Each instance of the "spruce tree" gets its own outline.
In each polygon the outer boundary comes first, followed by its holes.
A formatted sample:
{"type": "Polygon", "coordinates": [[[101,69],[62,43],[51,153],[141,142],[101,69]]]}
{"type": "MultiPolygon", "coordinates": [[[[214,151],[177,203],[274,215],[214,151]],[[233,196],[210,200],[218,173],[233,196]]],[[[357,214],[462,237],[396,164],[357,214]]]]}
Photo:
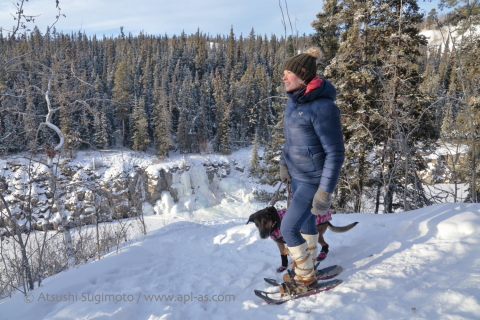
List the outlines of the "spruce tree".
{"type": "Polygon", "coordinates": [[[121,124],[122,136],[122,142],[125,147],[127,138],[127,130],[129,126],[128,120],[130,116],[131,112],[131,98],[132,84],[131,79],[126,61],[121,61],[118,65],[115,72],[114,81],[113,96],[115,107],[115,115],[119,120],[121,124]]]}
{"type": "Polygon", "coordinates": [[[250,172],[255,176],[257,176],[260,172],[260,160],[258,152],[259,146],[259,139],[258,134],[255,134],[254,142],[253,143],[252,154],[250,160],[250,172]]]}
{"type": "Polygon", "coordinates": [[[274,121],[275,124],[270,127],[271,134],[271,138],[267,144],[265,148],[264,155],[264,162],[266,166],[263,170],[265,173],[265,182],[272,185],[277,183],[280,179],[279,172],[279,162],[280,158],[285,142],[283,120],[284,113],[285,101],[281,100],[279,101],[274,101],[272,104],[273,109],[277,112],[277,116],[274,121]]]}
{"type": "Polygon", "coordinates": [[[230,34],[227,41],[226,55],[225,64],[225,69],[224,76],[229,78],[232,71],[235,64],[234,56],[235,48],[235,36],[233,30],[233,26],[230,30],[230,34]]]}
{"type": "Polygon", "coordinates": [[[37,111],[35,108],[35,100],[30,86],[26,82],[25,89],[27,95],[26,98],[25,115],[23,119],[24,130],[25,134],[25,144],[28,150],[34,150],[37,146],[37,129],[39,126],[39,122],[36,116],[37,111]]]}
{"type": "Polygon", "coordinates": [[[474,33],[463,37],[462,41],[458,46],[453,45],[455,49],[453,62],[452,79],[449,90],[451,99],[450,100],[456,114],[455,127],[459,137],[468,147],[468,164],[462,169],[467,172],[468,178],[470,195],[468,201],[474,202],[478,202],[480,190],[480,186],[477,182],[477,178],[480,173],[480,95],[478,89],[480,86],[480,76],[478,71],[480,67],[480,36],[474,33]]]}
{"type": "Polygon", "coordinates": [[[312,43],[320,48],[322,53],[322,60],[328,64],[338,51],[341,25],[335,23],[333,19],[337,16],[340,10],[339,1],[337,0],[326,0],[323,5],[322,10],[324,10],[316,15],[317,19],[311,23],[316,32],[312,37],[312,43]]]}
{"type": "Polygon", "coordinates": [[[219,149],[220,153],[227,155],[231,154],[232,149],[231,145],[230,134],[230,126],[229,128],[231,109],[231,103],[226,106],[226,107],[223,112],[223,115],[222,120],[219,126],[219,131],[221,134],[219,138],[220,139],[219,144],[220,142],[219,149]]]}
{"type": "Polygon", "coordinates": [[[200,33],[200,30],[198,30],[196,36],[196,46],[195,67],[195,71],[199,74],[199,78],[203,78],[204,74],[208,71],[209,68],[207,59],[208,55],[207,48],[207,41],[204,35],[200,33]]]}
{"type": "Polygon", "coordinates": [[[229,154],[231,150],[230,139],[230,134],[229,121],[231,113],[231,104],[228,103],[226,97],[226,86],[217,68],[215,75],[213,87],[213,96],[215,100],[215,107],[216,113],[215,117],[216,127],[216,135],[214,143],[214,147],[215,151],[220,152],[224,154],[229,154]]]}
{"type": "Polygon", "coordinates": [[[139,151],[145,151],[151,142],[148,131],[148,126],[147,115],[145,109],[145,101],[142,96],[138,101],[135,96],[134,103],[134,107],[132,115],[132,131],[133,135],[132,142],[132,149],[139,151]]]}
{"type": "Polygon", "coordinates": [[[178,103],[179,115],[179,122],[177,132],[177,145],[181,153],[194,153],[199,151],[198,118],[198,96],[196,91],[196,87],[189,70],[185,69],[184,73],[186,75],[179,93],[178,103]]]}
{"type": "Polygon", "coordinates": [[[95,130],[94,137],[94,144],[97,148],[102,149],[104,149],[108,147],[108,142],[107,119],[106,114],[104,109],[101,105],[96,113],[95,112],[94,119],[94,126],[95,130]]]}
{"type": "Polygon", "coordinates": [[[213,90],[212,86],[213,80],[213,74],[208,74],[202,79],[200,86],[200,96],[199,100],[200,110],[200,115],[199,119],[200,123],[200,130],[204,136],[200,138],[201,143],[206,147],[207,143],[212,140],[215,135],[216,131],[215,118],[215,102],[213,96],[213,90]]]}
{"type": "Polygon", "coordinates": [[[423,20],[415,0],[407,1],[356,1],[346,0],[339,3],[339,12],[326,21],[325,28],[341,27],[338,51],[325,71],[326,77],[332,80],[339,90],[337,103],[344,115],[342,119],[346,145],[346,159],[340,185],[339,206],[346,207],[348,203],[353,203],[353,207],[345,210],[361,211],[365,185],[375,185],[383,190],[384,212],[393,212],[395,206],[404,206],[405,211],[420,204],[414,203],[409,207],[412,191],[407,189],[408,181],[412,181],[420,167],[418,152],[414,144],[417,138],[435,139],[437,133],[426,110],[429,101],[417,91],[422,79],[418,72],[419,47],[427,43],[416,27],[423,20]],[[375,165],[368,156],[375,145],[383,147],[383,155],[378,159],[379,163],[375,165]],[[402,199],[401,203],[394,204],[394,192],[402,199]],[[348,194],[342,191],[349,190],[348,194]]]}
{"type": "Polygon", "coordinates": [[[271,91],[271,81],[268,76],[263,66],[259,64],[255,70],[254,78],[254,82],[256,85],[257,94],[255,100],[257,101],[254,107],[255,109],[254,114],[258,117],[255,119],[256,127],[255,135],[258,136],[258,140],[263,144],[270,140],[271,133],[270,129],[273,122],[273,117],[271,103],[271,99],[268,97],[271,91]]]}
{"type": "Polygon", "coordinates": [[[170,109],[168,105],[168,93],[167,88],[168,76],[167,72],[163,72],[160,84],[155,86],[156,89],[154,95],[154,109],[153,113],[154,129],[154,135],[155,147],[157,152],[157,156],[162,159],[168,156],[168,151],[173,144],[172,133],[172,119],[170,109]]]}
{"type": "MultiPolygon", "coordinates": [[[[367,172],[373,172],[367,156],[375,143],[371,140],[370,131],[379,124],[373,122],[375,111],[380,109],[376,95],[381,84],[376,80],[372,71],[374,55],[372,43],[373,39],[371,15],[367,14],[370,3],[366,1],[343,1],[340,10],[336,6],[331,12],[338,12],[323,22],[325,30],[336,30],[343,24],[342,36],[337,49],[333,47],[325,47],[324,51],[328,52],[330,56],[338,50],[325,71],[325,77],[331,80],[337,88],[342,88],[338,93],[336,102],[343,115],[342,121],[345,140],[346,158],[342,172],[342,177],[339,183],[339,194],[337,206],[346,211],[360,212],[365,187],[364,183],[368,181],[367,172]],[[363,17],[360,21],[355,21],[355,15],[363,17]],[[340,25],[337,21],[343,21],[340,25]]],[[[325,43],[336,44],[330,37],[321,41],[325,43]]],[[[319,19],[327,15],[325,13],[317,15],[319,19]]],[[[318,33],[316,37],[323,37],[323,33],[318,33]]],[[[332,5],[331,1],[325,5],[332,5]]]]}

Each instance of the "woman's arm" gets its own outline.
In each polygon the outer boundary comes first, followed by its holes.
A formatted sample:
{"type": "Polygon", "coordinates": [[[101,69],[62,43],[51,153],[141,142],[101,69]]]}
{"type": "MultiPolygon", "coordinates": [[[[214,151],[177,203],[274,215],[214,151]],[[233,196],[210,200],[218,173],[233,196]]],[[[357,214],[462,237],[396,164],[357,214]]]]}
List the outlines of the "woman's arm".
{"type": "Polygon", "coordinates": [[[314,129],[318,137],[326,155],[321,179],[318,187],[329,193],[333,193],[338,181],[340,173],[345,157],[345,150],[343,138],[342,128],[340,120],[340,112],[337,106],[332,102],[327,102],[318,108],[318,112],[314,120],[314,129]]]}

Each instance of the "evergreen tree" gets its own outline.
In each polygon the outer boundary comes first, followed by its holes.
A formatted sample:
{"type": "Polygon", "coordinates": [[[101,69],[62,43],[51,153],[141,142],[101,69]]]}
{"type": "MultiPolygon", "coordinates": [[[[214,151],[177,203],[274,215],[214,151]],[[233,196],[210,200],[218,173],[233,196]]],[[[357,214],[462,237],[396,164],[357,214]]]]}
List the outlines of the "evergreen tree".
{"type": "Polygon", "coordinates": [[[175,66],[171,81],[169,84],[169,106],[172,116],[172,128],[174,132],[177,132],[177,128],[179,123],[178,119],[180,110],[179,107],[179,103],[178,99],[180,96],[181,82],[182,84],[181,77],[181,61],[182,60],[178,59],[175,66]]]}
{"type": "Polygon", "coordinates": [[[444,8],[453,9],[448,15],[445,22],[456,27],[460,27],[460,29],[456,28],[458,33],[462,33],[466,31],[472,27],[472,25],[478,25],[480,22],[480,4],[477,0],[473,1],[467,0],[441,0],[439,4],[439,9],[443,10],[444,8]]]}
{"type": "Polygon", "coordinates": [[[209,70],[209,68],[207,60],[208,55],[207,48],[207,41],[204,36],[200,33],[200,30],[198,30],[196,36],[196,46],[195,67],[195,71],[199,74],[199,78],[203,78],[204,74],[209,70]]]}
{"type": "Polygon", "coordinates": [[[215,77],[213,83],[213,96],[215,100],[215,105],[216,113],[215,117],[216,121],[216,135],[214,143],[214,150],[221,153],[225,154],[229,154],[231,150],[230,139],[229,135],[230,135],[229,121],[231,110],[231,104],[228,103],[226,99],[226,86],[223,79],[220,74],[218,70],[216,70],[215,77]]]}
{"type": "Polygon", "coordinates": [[[94,144],[97,148],[102,149],[104,149],[108,147],[108,139],[107,122],[105,110],[101,107],[99,109],[95,114],[94,117],[94,126],[95,130],[94,137],[94,144]]]}
{"type": "Polygon", "coordinates": [[[271,126],[273,122],[273,117],[271,103],[271,99],[269,99],[269,95],[271,91],[271,82],[263,66],[259,64],[255,70],[254,78],[254,82],[256,85],[256,89],[257,93],[255,99],[256,102],[254,107],[255,109],[254,114],[258,117],[255,119],[256,127],[255,135],[258,135],[258,139],[264,144],[266,142],[270,140],[271,132],[270,133],[271,126]]]}
{"type": "Polygon", "coordinates": [[[393,212],[395,206],[401,207],[405,210],[415,209],[430,204],[425,195],[417,174],[425,166],[419,146],[428,146],[438,139],[439,131],[435,124],[434,113],[428,113],[429,108],[435,112],[435,106],[429,98],[417,91],[422,79],[419,73],[419,58],[421,54],[418,48],[427,44],[425,37],[420,34],[416,26],[421,24],[422,18],[416,1],[382,1],[378,4],[381,9],[379,16],[384,18],[375,18],[375,31],[381,33],[378,56],[382,57],[380,63],[376,62],[375,75],[382,85],[379,98],[387,102],[382,105],[381,113],[383,117],[381,128],[383,137],[384,153],[382,166],[387,169],[382,182],[384,189],[384,212],[393,212]],[[400,201],[394,204],[394,193],[400,201]],[[389,3],[390,9],[385,5],[389,3]]]}
{"type": "Polygon", "coordinates": [[[258,152],[259,145],[259,141],[258,134],[255,134],[255,136],[253,144],[252,154],[250,160],[250,172],[255,176],[259,174],[260,172],[260,158],[258,152]]]}
{"type": "MultiPolygon", "coordinates": [[[[378,126],[378,121],[374,120],[375,110],[381,109],[376,94],[381,86],[371,70],[374,66],[374,54],[375,46],[371,46],[375,40],[372,34],[372,15],[367,13],[371,4],[367,1],[344,1],[341,5],[341,11],[335,2],[329,1],[327,5],[331,12],[338,12],[326,20],[320,22],[324,23],[323,29],[334,30],[339,28],[338,20],[343,22],[342,38],[337,49],[333,47],[325,47],[324,51],[329,52],[330,56],[338,50],[335,57],[325,71],[325,76],[331,80],[337,88],[342,88],[337,97],[337,103],[343,115],[342,120],[345,140],[346,158],[339,185],[339,194],[337,206],[346,211],[360,212],[365,184],[368,180],[365,173],[373,171],[367,156],[373,147],[374,143],[371,139],[370,132],[373,128],[378,126]],[[355,15],[362,17],[362,20],[355,21],[355,15]],[[348,203],[353,203],[352,207],[348,208],[348,203]]],[[[328,37],[323,43],[335,44],[328,37]]],[[[320,19],[325,17],[328,13],[316,15],[320,19]]],[[[323,36],[320,32],[319,37],[323,36]]]]}
{"type": "Polygon", "coordinates": [[[474,33],[463,38],[461,43],[456,47],[452,44],[455,48],[453,64],[452,77],[449,89],[449,102],[456,114],[455,125],[456,138],[468,146],[468,164],[462,169],[467,173],[468,177],[470,196],[469,201],[478,202],[480,190],[480,187],[477,182],[477,177],[480,172],[480,95],[478,89],[480,86],[480,76],[478,71],[480,67],[480,36],[474,33]]]}
{"type": "Polygon", "coordinates": [[[177,133],[177,145],[181,153],[190,153],[199,152],[200,146],[199,147],[198,116],[199,116],[198,109],[198,98],[195,84],[192,80],[192,76],[187,68],[185,71],[186,76],[183,82],[181,89],[179,93],[180,97],[178,98],[179,104],[179,121],[177,133]]]}
{"type": "Polygon", "coordinates": [[[225,69],[224,76],[229,78],[232,71],[235,64],[234,58],[235,46],[235,36],[233,30],[233,26],[230,30],[230,34],[228,38],[227,43],[225,65],[225,69]]]}
{"type": "Polygon", "coordinates": [[[273,102],[273,108],[276,112],[277,116],[274,121],[275,124],[271,126],[271,138],[265,148],[264,157],[264,163],[266,164],[266,168],[264,169],[266,182],[267,183],[272,185],[276,183],[280,180],[279,171],[279,162],[280,158],[285,142],[283,122],[284,110],[284,106],[285,102],[280,100],[273,102]]]}
{"type": "Polygon", "coordinates": [[[132,84],[126,61],[121,61],[118,65],[115,72],[114,80],[113,97],[115,105],[115,115],[119,120],[121,124],[122,136],[123,141],[122,142],[125,147],[127,139],[127,132],[129,124],[128,120],[131,113],[131,98],[132,84]]]}
{"type": "Polygon", "coordinates": [[[341,25],[337,24],[333,19],[339,14],[340,8],[337,0],[326,0],[323,5],[323,11],[316,15],[317,19],[311,23],[316,32],[312,38],[312,43],[320,48],[323,56],[322,59],[328,64],[338,51],[339,45],[341,25]]]}
{"type": "Polygon", "coordinates": [[[219,137],[219,150],[221,154],[227,155],[231,154],[232,149],[231,145],[230,136],[230,127],[229,127],[231,108],[231,104],[228,104],[224,110],[222,120],[219,126],[219,130],[217,131],[221,134],[219,137]]]}
{"type": "Polygon", "coordinates": [[[208,74],[210,75],[204,77],[203,81],[201,81],[200,88],[199,107],[200,105],[200,114],[199,118],[200,124],[199,124],[202,135],[199,139],[200,143],[206,148],[207,143],[212,140],[216,133],[215,114],[215,102],[213,96],[213,90],[212,86],[213,80],[213,74],[208,74]]]}
{"type": "Polygon", "coordinates": [[[418,152],[413,143],[417,138],[434,139],[437,131],[424,113],[428,100],[417,92],[421,81],[417,59],[420,55],[419,47],[427,43],[416,27],[422,20],[416,1],[358,1],[344,0],[337,6],[341,9],[326,22],[325,28],[342,27],[338,52],[324,72],[340,89],[337,102],[342,112],[346,147],[346,159],[340,185],[339,206],[345,208],[348,203],[353,203],[353,207],[346,210],[361,211],[364,186],[376,184],[379,189],[383,187],[384,212],[393,212],[395,206],[408,205],[408,197],[407,182],[414,177],[419,165],[416,161],[418,152]],[[383,147],[383,154],[378,164],[374,164],[367,155],[371,153],[375,145],[383,147]],[[403,200],[401,204],[394,204],[394,195],[396,191],[403,200]],[[375,171],[375,167],[382,169],[375,171]],[[349,190],[348,194],[343,192],[349,190]]]}
{"type": "Polygon", "coordinates": [[[438,29],[437,19],[438,13],[435,8],[433,9],[431,9],[425,21],[425,26],[427,30],[431,30],[438,29]]]}
{"type": "Polygon", "coordinates": [[[168,97],[167,90],[168,74],[164,71],[160,84],[155,86],[156,88],[154,96],[154,108],[153,117],[155,128],[154,132],[155,142],[155,146],[158,158],[163,158],[167,156],[170,148],[173,144],[172,137],[172,119],[170,109],[168,106],[168,97]]]}
{"type": "MultiPolygon", "coordinates": [[[[147,118],[148,124],[148,129],[149,135],[152,135],[152,125],[150,120],[153,109],[153,86],[154,82],[153,79],[153,75],[151,63],[151,58],[152,57],[148,56],[143,58],[146,60],[141,77],[141,87],[140,96],[144,98],[145,104],[145,110],[147,118]]],[[[146,52],[143,53],[146,54],[146,52]]]]}
{"type": "Polygon", "coordinates": [[[35,100],[30,86],[26,82],[25,86],[25,90],[27,95],[26,98],[25,115],[23,119],[24,130],[25,134],[25,143],[26,147],[30,150],[34,150],[37,146],[37,129],[40,125],[38,120],[36,116],[37,110],[35,110],[35,100]]]}
{"type": "Polygon", "coordinates": [[[143,97],[138,100],[135,96],[134,103],[134,107],[132,115],[132,125],[133,129],[132,131],[133,135],[132,142],[133,142],[132,147],[133,150],[141,151],[145,151],[149,145],[151,141],[148,132],[148,126],[147,115],[145,109],[145,101],[143,97]]]}
{"type": "Polygon", "coordinates": [[[73,150],[78,149],[78,136],[77,138],[78,133],[74,131],[72,121],[72,114],[68,108],[62,108],[59,110],[60,126],[61,130],[65,138],[64,146],[63,147],[68,153],[69,157],[73,157],[73,150]]]}

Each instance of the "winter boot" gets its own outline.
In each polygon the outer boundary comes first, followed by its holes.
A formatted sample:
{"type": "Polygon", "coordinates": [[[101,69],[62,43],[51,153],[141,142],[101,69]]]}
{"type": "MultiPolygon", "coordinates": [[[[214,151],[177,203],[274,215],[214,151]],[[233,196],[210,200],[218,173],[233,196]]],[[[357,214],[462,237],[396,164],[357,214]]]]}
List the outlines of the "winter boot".
{"type": "Polygon", "coordinates": [[[311,235],[306,234],[302,234],[302,237],[305,239],[308,246],[308,250],[313,260],[313,264],[315,265],[317,253],[318,253],[318,249],[317,245],[318,241],[318,232],[317,234],[311,235]]]}
{"type": "Polygon", "coordinates": [[[281,266],[280,267],[276,269],[277,274],[278,273],[281,273],[287,270],[288,268],[289,267],[281,266]]]}
{"type": "Polygon", "coordinates": [[[295,274],[291,273],[292,279],[281,284],[280,288],[280,293],[285,296],[295,295],[308,292],[314,289],[318,286],[317,280],[315,275],[314,260],[311,256],[311,253],[306,242],[298,246],[288,248],[288,252],[292,259],[292,264],[295,274]]]}
{"type": "Polygon", "coordinates": [[[281,273],[287,270],[288,268],[288,259],[287,254],[283,254],[281,255],[282,265],[278,268],[276,269],[277,273],[281,273]]]}
{"type": "Polygon", "coordinates": [[[329,245],[325,245],[327,246],[322,246],[321,252],[320,253],[316,259],[316,261],[322,261],[326,258],[329,251],[329,245]]]}
{"type": "MultiPolygon", "coordinates": [[[[306,234],[302,234],[302,237],[306,240],[305,244],[306,243],[308,247],[308,251],[312,257],[314,266],[315,266],[316,258],[318,250],[317,244],[318,236],[318,232],[317,234],[311,235],[306,234]]],[[[284,282],[285,281],[290,281],[290,277],[289,274],[285,274],[283,277],[284,282]]]]}

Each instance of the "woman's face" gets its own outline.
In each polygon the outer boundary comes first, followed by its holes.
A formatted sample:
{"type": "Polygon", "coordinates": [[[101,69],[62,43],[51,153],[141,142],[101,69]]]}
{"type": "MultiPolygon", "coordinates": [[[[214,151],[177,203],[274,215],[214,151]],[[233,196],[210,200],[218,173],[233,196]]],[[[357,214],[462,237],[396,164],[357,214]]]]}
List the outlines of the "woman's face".
{"type": "Polygon", "coordinates": [[[300,79],[293,73],[287,70],[284,70],[284,75],[282,79],[284,83],[285,89],[288,92],[296,92],[302,88],[302,84],[300,79]]]}

